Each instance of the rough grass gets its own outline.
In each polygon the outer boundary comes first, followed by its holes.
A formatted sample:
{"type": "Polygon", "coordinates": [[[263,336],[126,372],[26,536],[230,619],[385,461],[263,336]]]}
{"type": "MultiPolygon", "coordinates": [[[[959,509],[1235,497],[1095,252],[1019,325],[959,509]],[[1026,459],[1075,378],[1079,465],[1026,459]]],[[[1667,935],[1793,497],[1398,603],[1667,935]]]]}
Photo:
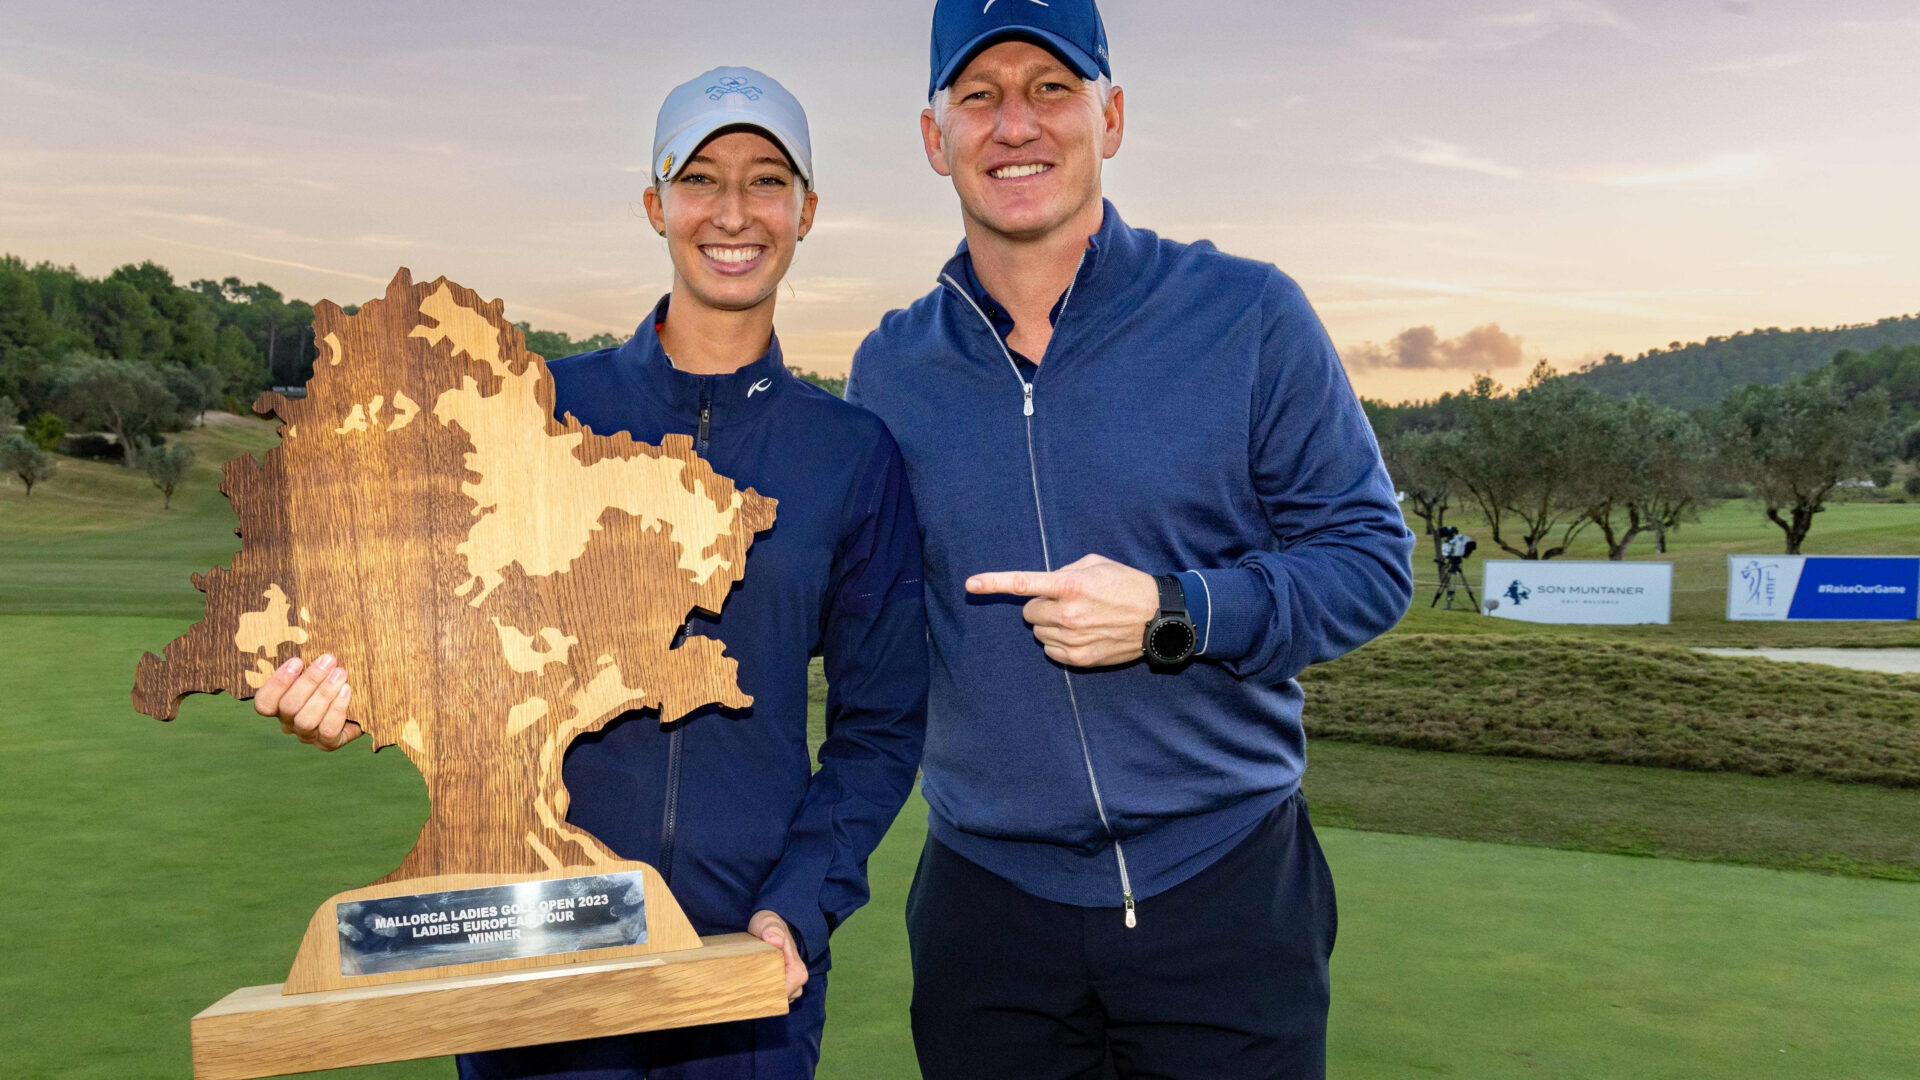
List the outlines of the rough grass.
{"type": "Polygon", "coordinates": [[[1392,636],[1305,674],[1308,732],[1314,738],[1452,752],[1665,767],[1764,776],[1802,776],[1903,787],[1920,786],[1920,678],[1702,655],[1683,648],[1592,639],[1404,634],[1392,636]]]}
{"type": "Polygon", "coordinates": [[[1729,773],[1707,774],[1668,769],[1438,753],[1320,740],[1312,743],[1305,785],[1316,823],[1379,832],[1438,836],[1614,854],[1728,863],[1920,883],[1920,790],[1791,778],[1760,778],[1729,773]]]}
{"type": "Polygon", "coordinates": [[[266,450],[278,442],[271,423],[234,417],[230,421],[175,435],[197,449],[196,465],[175,495],[172,510],[164,510],[162,496],[141,471],[106,463],[61,459],[59,475],[24,498],[18,486],[0,488],[0,614],[161,614],[190,620],[204,613],[204,597],[189,585],[189,574],[227,563],[238,547],[237,520],[226,498],[218,492],[221,464],[241,454],[266,450]]]}
{"type": "Polygon", "coordinates": [[[217,422],[169,436],[169,441],[182,441],[196,449],[195,465],[176,492],[173,510],[163,509],[164,497],[141,469],[120,467],[117,463],[60,457],[56,478],[36,486],[32,495],[26,497],[15,478],[0,477],[0,518],[9,533],[22,538],[33,536],[66,539],[78,534],[126,531],[165,524],[179,518],[200,518],[209,513],[232,515],[217,488],[223,463],[243,453],[260,453],[279,443],[274,424],[257,418],[220,415],[217,422]]]}

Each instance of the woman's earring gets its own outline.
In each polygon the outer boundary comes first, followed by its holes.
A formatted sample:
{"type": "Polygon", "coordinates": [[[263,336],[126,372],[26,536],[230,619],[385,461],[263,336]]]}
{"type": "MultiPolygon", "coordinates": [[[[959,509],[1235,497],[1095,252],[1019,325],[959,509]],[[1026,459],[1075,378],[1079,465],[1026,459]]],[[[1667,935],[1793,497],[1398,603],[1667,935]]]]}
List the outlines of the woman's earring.
{"type": "Polygon", "coordinates": [[[658,234],[663,238],[667,235],[664,230],[657,230],[658,234]]]}

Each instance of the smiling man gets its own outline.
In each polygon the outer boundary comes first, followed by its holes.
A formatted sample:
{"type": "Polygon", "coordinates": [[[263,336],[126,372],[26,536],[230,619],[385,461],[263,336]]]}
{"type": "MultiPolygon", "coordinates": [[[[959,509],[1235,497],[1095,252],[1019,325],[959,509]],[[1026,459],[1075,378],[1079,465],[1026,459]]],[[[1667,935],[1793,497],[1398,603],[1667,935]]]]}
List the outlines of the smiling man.
{"type": "MultiPolygon", "coordinates": [[[[907,910],[914,972],[913,1033],[925,1077],[1321,1077],[1335,914],[1332,884],[1299,791],[1305,760],[1299,671],[1352,649],[1396,623],[1411,597],[1411,545],[1369,428],[1319,320],[1296,285],[1272,267],[1130,228],[1102,195],[1102,167],[1122,146],[1126,99],[1111,83],[1104,27],[1092,0],[940,0],[934,14],[930,106],[920,118],[928,161],[958,194],[966,240],[927,297],[887,316],[855,356],[848,397],[880,414],[899,440],[921,513],[933,668],[924,775],[931,827],[907,910]]],[[[1203,177],[1209,165],[1196,152],[1182,170],[1203,177]]]]}

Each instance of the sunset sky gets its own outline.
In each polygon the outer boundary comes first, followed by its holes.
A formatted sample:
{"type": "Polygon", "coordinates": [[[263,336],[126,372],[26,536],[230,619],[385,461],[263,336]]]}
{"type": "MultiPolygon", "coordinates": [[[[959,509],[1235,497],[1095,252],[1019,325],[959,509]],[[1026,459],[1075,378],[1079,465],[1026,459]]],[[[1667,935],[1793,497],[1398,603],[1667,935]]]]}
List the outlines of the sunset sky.
{"type": "MultiPolygon", "coordinates": [[[[1561,365],[1754,327],[1840,325],[1920,310],[1920,4],[1912,0],[1181,0],[1108,0],[1102,5],[1130,117],[1124,149],[1107,167],[1107,190],[1131,224],[1273,262],[1299,280],[1329,326],[1361,393],[1393,401],[1457,388],[1483,369],[1512,384],[1538,356],[1561,365]]],[[[511,316],[576,334],[630,330],[671,279],[663,245],[637,214],[656,107],[672,85],[719,64],[755,65],[785,82],[810,110],[821,199],[819,226],[797,261],[777,319],[791,364],[837,373],[881,313],[923,294],[961,234],[956,199],[919,150],[931,1],[504,4],[281,3],[45,4],[3,0],[0,12],[0,250],[101,274],[124,262],[155,259],[182,279],[241,275],[307,300],[371,298],[401,264],[506,298],[511,316]]]]}

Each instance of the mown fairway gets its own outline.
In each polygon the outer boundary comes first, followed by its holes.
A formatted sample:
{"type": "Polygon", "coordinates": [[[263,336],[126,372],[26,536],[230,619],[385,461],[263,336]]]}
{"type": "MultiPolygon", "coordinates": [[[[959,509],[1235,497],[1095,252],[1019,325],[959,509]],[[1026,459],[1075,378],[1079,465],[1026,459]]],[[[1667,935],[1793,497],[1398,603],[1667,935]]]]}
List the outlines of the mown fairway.
{"type": "MultiPolygon", "coordinates": [[[[1342,911],[1332,1049],[1335,1076],[1891,1077],[1920,1055],[1920,1034],[1911,1023],[1912,988],[1920,984],[1920,888],[1905,884],[1327,829],[1323,837],[1339,883],[1342,911]]],[[[383,874],[405,850],[424,811],[421,784],[398,754],[319,754],[293,744],[233,701],[198,698],[171,727],[134,715],[125,703],[125,673],[140,650],[185,625],[173,619],[4,616],[10,708],[0,721],[1,811],[11,823],[5,869],[21,910],[0,925],[8,1077],[186,1077],[185,1020],[236,985],[279,981],[311,909],[333,891],[383,874]]],[[[916,802],[872,863],[874,899],[837,937],[826,1076],[891,1080],[914,1075],[904,1016],[909,984],[900,911],[923,830],[916,802]]],[[[351,1072],[364,1077],[449,1076],[447,1063],[415,1063],[351,1072]]]]}
{"type": "MultiPolygon", "coordinates": [[[[1920,792],[1887,786],[1318,743],[1308,788],[1323,826],[1323,836],[1341,893],[1330,1074],[1336,1077],[1885,1077],[1911,1074],[1920,1055],[1913,1005],[1920,979],[1920,886],[1897,880],[1920,875],[1920,792]],[[1800,874],[1685,860],[1712,860],[1827,870],[1800,874]]],[[[0,924],[0,1077],[186,1077],[186,1018],[237,985],[279,981],[313,906],[330,894],[386,873],[405,850],[426,809],[419,777],[398,753],[313,753],[227,698],[193,698],[172,726],[133,714],[127,699],[135,658],[183,630],[200,606],[185,577],[232,551],[231,516],[213,488],[212,466],[231,453],[272,442],[264,427],[241,423],[194,433],[203,468],[166,514],[144,476],[74,462],[24,505],[16,488],[0,488],[0,811],[10,824],[0,869],[17,888],[15,915],[0,924]]],[[[910,988],[900,913],[924,826],[917,800],[872,861],[874,902],[837,935],[824,1077],[913,1077],[905,1012],[910,988]]],[[[1399,633],[1496,634],[1536,643],[1793,644],[1818,627],[1744,627],[1717,635],[1718,597],[1667,631],[1578,634],[1457,615],[1418,615],[1399,633]]],[[[1777,550],[1772,528],[1738,505],[1714,512],[1681,552],[1682,585],[1723,572],[1725,550],[1777,550]]],[[[1863,506],[1838,509],[1814,531],[1850,548],[1888,551],[1920,543],[1920,506],[1863,506]]],[[[351,1071],[353,1077],[448,1077],[445,1061],[351,1071]]],[[[1525,691],[1554,673],[1517,664],[1477,672],[1525,691]]],[[[1856,643],[1917,644],[1912,626],[1857,634],[1856,643]]],[[[1433,675],[1416,666],[1378,676],[1408,694],[1433,675]]]]}

